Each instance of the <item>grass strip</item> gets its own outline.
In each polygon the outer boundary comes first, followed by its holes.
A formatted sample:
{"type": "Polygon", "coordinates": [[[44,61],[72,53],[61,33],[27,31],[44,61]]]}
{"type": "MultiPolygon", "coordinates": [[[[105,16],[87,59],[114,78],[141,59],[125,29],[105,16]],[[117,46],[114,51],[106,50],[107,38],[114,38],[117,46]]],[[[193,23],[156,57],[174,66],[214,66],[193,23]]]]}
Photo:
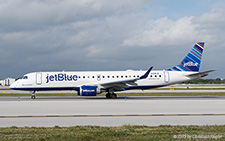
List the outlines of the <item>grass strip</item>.
{"type": "MultiPolygon", "coordinates": [[[[211,92],[201,93],[195,92],[191,93],[179,92],[172,93],[172,92],[170,93],[117,93],[118,98],[119,97],[124,96],[122,97],[131,96],[225,96],[225,92],[217,92],[213,93],[211,92]]],[[[63,96],[72,97],[79,96],[75,93],[37,93],[36,96],[39,97],[43,97],[48,96],[46,97],[57,96],[63,96]]],[[[14,94],[14,93],[12,94],[0,94],[0,97],[4,97],[5,96],[10,97],[10,96],[14,97],[18,97],[31,96],[31,94],[26,93],[22,94],[24,93],[14,94]]],[[[105,93],[97,95],[98,96],[105,96],[105,93]]]]}
{"type": "Polygon", "coordinates": [[[51,140],[76,140],[80,141],[107,140],[111,141],[116,140],[123,140],[127,141],[134,140],[181,140],[188,139],[192,140],[196,139],[205,140],[225,140],[225,126],[165,126],[167,125],[161,126],[136,126],[124,125],[126,126],[114,127],[87,126],[62,127],[57,126],[53,127],[18,127],[0,128],[0,139],[3,140],[51,140]]]}
{"type": "Polygon", "coordinates": [[[116,95],[121,96],[225,96],[225,92],[219,92],[211,93],[213,92],[199,93],[198,92],[188,93],[180,92],[176,93],[178,92],[172,93],[173,92],[169,93],[119,93],[116,95]]]}
{"type": "MultiPolygon", "coordinates": [[[[225,90],[225,88],[223,87],[214,87],[210,88],[206,87],[207,88],[202,87],[198,87],[200,88],[196,87],[183,88],[169,87],[167,88],[160,88],[148,89],[151,90],[170,90],[172,88],[175,90],[225,90]]],[[[13,90],[8,88],[3,88],[1,89],[0,90],[0,91],[4,91],[13,90]]]]}

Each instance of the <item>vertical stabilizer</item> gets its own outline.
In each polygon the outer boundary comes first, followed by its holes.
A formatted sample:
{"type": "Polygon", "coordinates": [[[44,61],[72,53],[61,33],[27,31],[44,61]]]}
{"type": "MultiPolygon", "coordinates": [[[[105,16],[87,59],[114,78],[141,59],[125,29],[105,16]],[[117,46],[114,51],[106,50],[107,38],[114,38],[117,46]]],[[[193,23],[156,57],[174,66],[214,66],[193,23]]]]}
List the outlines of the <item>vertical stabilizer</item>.
{"type": "Polygon", "coordinates": [[[168,69],[168,71],[185,71],[198,72],[200,68],[201,60],[204,47],[204,42],[197,42],[192,49],[183,60],[180,64],[172,68],[168,69]]]}

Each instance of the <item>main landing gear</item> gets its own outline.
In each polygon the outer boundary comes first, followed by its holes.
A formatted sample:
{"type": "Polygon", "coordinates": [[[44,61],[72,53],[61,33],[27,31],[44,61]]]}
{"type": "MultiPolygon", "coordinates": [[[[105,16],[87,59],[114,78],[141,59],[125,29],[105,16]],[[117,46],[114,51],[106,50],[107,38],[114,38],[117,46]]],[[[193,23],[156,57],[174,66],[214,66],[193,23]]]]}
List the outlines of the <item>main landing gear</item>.
{"type": "Polygon", "coordinates": [[[31,92],[32,96],[31,95],[31,99],[35,99],[36,98],[35,91],[31,92]]]}
{"type": "Polygon", "coordinates": [[[113,92],[109,93],[109,91],[106,95],[106,98],[116,99],[117,97],[117,95],[113,92]]]}

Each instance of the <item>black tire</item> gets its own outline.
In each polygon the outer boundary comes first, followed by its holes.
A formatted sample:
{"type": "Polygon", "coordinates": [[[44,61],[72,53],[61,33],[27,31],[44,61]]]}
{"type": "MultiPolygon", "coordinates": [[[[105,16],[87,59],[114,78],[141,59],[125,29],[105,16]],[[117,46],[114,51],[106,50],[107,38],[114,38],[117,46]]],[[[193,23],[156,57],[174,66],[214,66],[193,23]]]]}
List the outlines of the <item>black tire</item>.
{"type": "Polygon", "coordinates": [[[106,98],[110,98],[110,94],[108,92],[106,95],[106,98]]]}
{"type": "Polygon", "coordinates": [[[32,94],[31,99],[35,99],[36,97],[37,96],[33,95],[32,94]]]}
{"type": "Polygon", "coordinates": [[[107,93],[106,96],[106,98],[115,99],[117,98],[117,95],[114,93],[107,93]]]}
{"type": "Polygon", "coordinates": [[[112,94],[111,93],[110,98],[115,99],[117,98],[117,95],[116,94],[112,94]]]}

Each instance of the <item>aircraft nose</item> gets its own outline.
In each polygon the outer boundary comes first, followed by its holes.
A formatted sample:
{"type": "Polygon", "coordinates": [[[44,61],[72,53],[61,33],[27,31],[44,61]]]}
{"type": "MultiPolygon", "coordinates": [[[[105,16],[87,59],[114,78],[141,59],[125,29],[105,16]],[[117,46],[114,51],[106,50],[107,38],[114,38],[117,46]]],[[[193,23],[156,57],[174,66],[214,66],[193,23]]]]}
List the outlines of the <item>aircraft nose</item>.
{"type": "Polygon", "coordinates": [[[11,89],[12,89],[16,88],[17,84],[17,82],[12,83],[9,87],[11,89]]]}

